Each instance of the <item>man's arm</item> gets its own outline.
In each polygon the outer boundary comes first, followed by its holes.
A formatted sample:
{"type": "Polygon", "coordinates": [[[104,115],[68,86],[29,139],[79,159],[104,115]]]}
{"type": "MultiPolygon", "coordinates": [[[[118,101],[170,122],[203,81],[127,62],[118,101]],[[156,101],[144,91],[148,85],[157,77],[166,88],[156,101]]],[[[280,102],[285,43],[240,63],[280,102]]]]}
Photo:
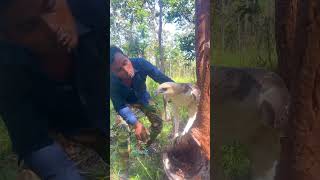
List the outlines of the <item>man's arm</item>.
{"type": "Polygon", "coordinates": [[[146,60],[144,59],[142,60],[141,61],[141,62],[148,75],[155,81],[159,83],[170,82],[174,82],[174,81],[163,73],[156,67],[146,60]]]}
{"type": "Polygon", "coordinates": [[[132,125],[135,130],[135,134],[137,139],[139,140],[146,141],[147,139],[147,131],[141,122],[139,122],[135,114],[130,110],[128,106],[125,105],[125,102],[122,97],[117,94],[118,93],[113,93],[113,95],[111,95],[111,99],[113,103],[115,109],[124,120],[130,125],[132,125]]]}
{"type": "Polygon", "coordinates": [[[130,125],[135,125],[137,121],[138,121],[136,116],[135,115],[126,104],[124,100],[118,93],[114,92],[111,93],[111,98],[115,111],[130,125]]]}

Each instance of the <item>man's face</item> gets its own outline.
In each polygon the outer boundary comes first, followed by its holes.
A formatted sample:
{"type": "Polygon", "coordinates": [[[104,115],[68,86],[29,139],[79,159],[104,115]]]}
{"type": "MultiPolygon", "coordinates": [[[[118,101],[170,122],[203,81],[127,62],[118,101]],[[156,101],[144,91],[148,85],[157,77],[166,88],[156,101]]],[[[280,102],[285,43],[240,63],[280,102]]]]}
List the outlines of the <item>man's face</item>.
{"type": "Polygon", "coordinates": [[[7,39],[43,53],[45,52],[57,50],[57,47],[64,49],[65,44],[62,43],[62,35],[67,36],[69,40],[67,46],[72,48],[76,46],[77,42],[77,38],[76,27],[73,18],[65,0],[14,0],[8,7],[5,12],[0,12],[5,20],[4,29],[4,35],[7,39]]]}
{"type": "Polygon", "coordinates": [[[134,69],[131,62],[128,58],[128,57],[118,52],[117,52],[114,57],[114,61],[111,65],[111,71],[118,77],[123,80],[132,78],[134,75],[134,69]]]}

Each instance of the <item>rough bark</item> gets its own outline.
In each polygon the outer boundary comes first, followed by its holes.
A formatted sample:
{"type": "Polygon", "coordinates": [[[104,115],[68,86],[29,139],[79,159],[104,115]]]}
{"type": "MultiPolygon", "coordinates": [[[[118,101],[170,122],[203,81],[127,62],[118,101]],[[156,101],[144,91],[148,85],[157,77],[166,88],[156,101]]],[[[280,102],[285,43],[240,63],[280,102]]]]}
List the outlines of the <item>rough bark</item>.
{"type": "Polygon", "coordinates": [[[200,144],[201,148],[205,154],[208,159],[210,159],[210,0],[197,0],[196,3],[196,46],[197,68],[197,83],[201,90],[201,98],[197,118],[193,126],[194,128],[191,129],[192,135],[200,144]]]}
{"type": "Polygon", "coordinates": [[[292,102],[289,115],[290,121],[286,132],[288,136],[282,140],[282,146],[281,159],[277,179],[286,180],[312,180],[319,179],[320,175],[320,143],[318,139],[320,132],[320,115],[319,111],[320,103],[320,64],[319,60],[320,56],[320,16],[319,12],[320,6],[320,2],[316,0],[297,1],[295,0],[283,0],[281,1],[276,1],[276,34],[280,73],[286,82],[292,97],[292,102]]]}

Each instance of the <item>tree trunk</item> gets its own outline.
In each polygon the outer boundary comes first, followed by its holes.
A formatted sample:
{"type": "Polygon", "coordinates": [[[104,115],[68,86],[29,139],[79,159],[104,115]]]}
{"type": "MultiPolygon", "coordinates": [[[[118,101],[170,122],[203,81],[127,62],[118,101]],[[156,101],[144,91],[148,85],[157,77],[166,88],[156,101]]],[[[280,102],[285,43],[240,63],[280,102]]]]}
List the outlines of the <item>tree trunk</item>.
{"type": "Polygon", "coordinates": [[[225,7],[224,2],[225,4],[224,0],[221,0],[221,48],[222,52],[224,52],[225,44],[225,7]]]}
{"type": "MultiPolygon", "coordinates": [[[[244,38],[243,38],[246,45],[247,46],[248,46],[249,38],[249,21],[248,14],[249,13],[245,14],[244,19],[244,27],[243,25],[244,29],[244,33],[243,31],[244,35],[244,38]]],[[[249,6],[249,0],[246,0],[246,8],[250,7],[249,6]]]]}
{"type": "Polygon", "coordinates": [[[162,0],[160,0],[158,1],[160,10],[159,19],[159,29],[158,33],[159,49],[159,60],[160,70],[164,73],[165,73],[164,62],[163,53],[162,36],[162,20],[163,12],[162,8],[163,8],[162,0]]]}
{"type": "Polygon", "coordinates": [[[238,16],[237,19],[237,23],[238,37],[238,49],[239,55],[241,52],[241,48],[242,50],[241,45],[241,25],[240,16],[238,16]]]}
{"type": "Polygon", "coordinates": [[[172,73],[172,60],[170,60],[169,63],[169,75],[171,78],[173,74],[172,73]]]}
{"type": "Polygon", "coordinates": [[[201,91],[201,96],[197,118],[193,126],[194,128],[191,129],[192,135],[200,144],[200,146],[203,151],[208,159],[210,159],[210,58],[210,10],[210,0],[196,0],[196,47],[196,55],[197,77],[197,84],[201,91]]]}
{"type": "Polygon", "coordinates": [[[319,44],[320,38],[320,25],[319,21],[320,17],[319,13],[320,2],[316,0],[307,0],[303,1],[291,0],[283,0],[281,1],[275,1],[276,5],[276,35],[280,74],[281,74],[286,82],[292,97],[289,117],[290,119],[289,125],[286,130],[287,137],[282,139],[282,149],[280,163],[277,175],[277,180],[315,180],[320,178],[320,143],[318,139],[320,136],[320,115],[319,111],[320,103],[320,48],[319,44]]]}
{"type": "Polygon", "coordinates": [[[182,171],[182,175],[186,178],[187,177],[194,179],[200,179],[200,177],[204,179],[209,179],[208,159],[210,161],[210,21],[209,16],[210,0],[196,0],[196,51],[197,83],[201,91],[200,102],[197,117],[190,131],[184,135],[176,138],[173,147],[169,148],[167,152],[163,156],[163,162],[165,162],[165,171],[169,179],[183,179],[181,178],[177,178],[177,167],[182,171]],[[168,168],[168,163],[176,167],[174,168],[168,168]]]}
{"type": "Polygon", "coordinates": [[[267,16],[266,23],[266,27],[267,25],[266,29],[267,33],[266,31],[267,37],[266,36],[267,49],[266,47],[267,51],[267,57],[269,65],[271,65],[272,61],[271,60],[271,36],[270,25],[271,27],[270,19],[272,18],[268,17],[267,16]]]}

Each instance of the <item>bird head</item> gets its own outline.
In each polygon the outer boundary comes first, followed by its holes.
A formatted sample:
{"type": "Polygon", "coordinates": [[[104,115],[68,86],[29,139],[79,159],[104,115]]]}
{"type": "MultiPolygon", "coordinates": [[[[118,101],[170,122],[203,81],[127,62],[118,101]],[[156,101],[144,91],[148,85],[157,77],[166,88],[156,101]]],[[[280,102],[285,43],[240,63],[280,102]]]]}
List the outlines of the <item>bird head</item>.
{"type": "Polygon", "coordinates": [[[177,84],[173,82],[166,82],[161,84],[160,84],[155,92],[156,97],[158,95],[170,95],[175,94],[177,88],[177,84]]]}

